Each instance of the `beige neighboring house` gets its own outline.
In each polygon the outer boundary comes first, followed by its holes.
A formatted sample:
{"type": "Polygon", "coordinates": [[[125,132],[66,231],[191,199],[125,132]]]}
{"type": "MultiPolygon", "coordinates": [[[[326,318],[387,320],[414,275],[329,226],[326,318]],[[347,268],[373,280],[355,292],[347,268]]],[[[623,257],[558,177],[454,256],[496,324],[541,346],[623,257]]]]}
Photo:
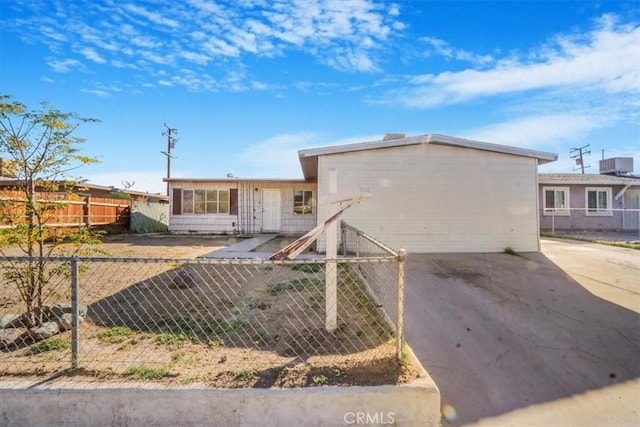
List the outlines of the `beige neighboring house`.
{"type": "MultiPolygon", "coordinates": [[[[304,179],[300,180],[170,178],[169,182],[171,198],[170,230],[176,232],[199,232],[253,234],[265,232],[300,233],[307,231],[326,219],[339,205],[334,201],[358,197],[363,191],[371,195],[346,211],[342,219],[395,248],[402,248],[410,252],[498,252],[509,246],[517,251],[539,251],[538,195],[537,172],[538,165],[557,160],[556,154],[433,134],[411,137],[392,133],[379,141],[319,148],[298,151],[304,179]]],[[[323,250],[322,238],[318,249],[323,250]]]]}

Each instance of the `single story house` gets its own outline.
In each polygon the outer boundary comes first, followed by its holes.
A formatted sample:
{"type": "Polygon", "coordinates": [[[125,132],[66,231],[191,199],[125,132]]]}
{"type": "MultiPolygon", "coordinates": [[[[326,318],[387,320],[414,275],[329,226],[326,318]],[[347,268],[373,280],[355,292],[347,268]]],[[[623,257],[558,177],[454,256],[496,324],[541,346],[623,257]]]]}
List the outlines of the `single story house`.
{"type": "Polygon", "coordinates": [[[540,220],[541,231],[565,231],[569,230],[586,231],[635,231],[639,230],[640,208],[640,177],[597,174],[555,174],[541,173],[539,177],[539,202],[541,207],[540,220]]]}
{"type": "MultiPolygon", "coordinates": [[[[539,251],[538,194],[538,165],[557,160],[556,154],[433,134],[411,137],[400,134],[391,134],[379,141],[301,150],[299,156],[304,178],[300,179],[179,178],[166,179],[170,189],[170,212],[169,227],[172,232],[234,233],[240,234],[275,233],[302,234],[328,218],[338,205],[337,201],[357,197],[365,189],[372,196],[363,199],[344,213],[343,219],[391,246],[413,252],[499,252],[508,246],[518,251],[539,251]]],[[[323,238],[319,243],[319,250],[323,250],[323,238]]]]}

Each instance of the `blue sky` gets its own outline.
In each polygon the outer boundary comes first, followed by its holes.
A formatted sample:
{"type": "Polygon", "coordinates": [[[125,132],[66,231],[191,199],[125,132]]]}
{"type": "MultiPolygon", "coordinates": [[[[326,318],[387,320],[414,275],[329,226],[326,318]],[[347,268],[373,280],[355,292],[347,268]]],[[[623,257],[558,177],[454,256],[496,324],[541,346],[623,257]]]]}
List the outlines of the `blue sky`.
{"type": "Polygon", "coordinates": [[[179,130],[172,167],[172,177],[224,177],[228,172],[240,177],[301,178],[297,149],[381,139],[385,133],[425,134],[437,133],[559,153],[559,161],[542,167],[541,172],[571,172],[574,168],[568,150],[590,144],[589,171],[596,173],[602,149],[606,156],[634,156],[636,172],[640,169],[640,10],[638,1],[539,1],[227,0],[145,1],[3,0],[0,4],[0,90],[35,108],[44,100],[62,110],[100,119],[102,123],[81,125],[76,134],[87,139],[81,151],[99,157],[102,163],[81,168],[79,173],[94,183],[122,187],[122,181],[135,181],[133,190],[163,192],[166,170],[164,122],[179,130]]]}

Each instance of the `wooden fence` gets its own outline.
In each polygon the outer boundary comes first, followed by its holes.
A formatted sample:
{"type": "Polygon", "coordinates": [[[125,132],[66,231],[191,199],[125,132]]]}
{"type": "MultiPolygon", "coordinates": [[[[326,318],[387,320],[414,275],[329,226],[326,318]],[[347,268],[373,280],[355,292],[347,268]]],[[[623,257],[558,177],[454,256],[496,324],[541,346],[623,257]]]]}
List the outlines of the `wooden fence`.
{"type": "MultiPolygon", "coordinates": [[[[44,221],[48,227],[61,228],[86,226],[92,228],[103,228],[116,232],[128,231],[129,227],[131,208],[131,200],[94,197],[85,195],[70,195],[58,193],[38,193],[37,203],[45,203],[60,206],[46,211],[44,221]]],[[[11,221],[26,221],[25,198],[24,193],[17,191],[0,191],[0,209],[12,215],[15,219],[4,218],[0,224],[0,228],[8,228],[12,227],[11,221]]]]}

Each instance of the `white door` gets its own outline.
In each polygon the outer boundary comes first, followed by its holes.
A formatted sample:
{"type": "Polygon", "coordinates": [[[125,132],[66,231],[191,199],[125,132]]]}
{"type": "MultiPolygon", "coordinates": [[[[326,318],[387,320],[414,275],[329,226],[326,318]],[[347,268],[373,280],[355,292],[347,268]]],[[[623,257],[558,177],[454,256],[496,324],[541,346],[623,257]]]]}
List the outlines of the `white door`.
{"type": "Polygon", "coordinates": [[[640,225],[640,190],[627,190],[624,195],[624,203],[625,209],[629,210],[624,212],[623,223],[623,229],[628,230],[638,230],[640,225]]]}
{"type": "Polygon", "coordinates": [[[262,231],[269,232],[276,232],[280,231],[281,209],[281,197],[280,190],[263,190],[263,208],[262,231]]]}

